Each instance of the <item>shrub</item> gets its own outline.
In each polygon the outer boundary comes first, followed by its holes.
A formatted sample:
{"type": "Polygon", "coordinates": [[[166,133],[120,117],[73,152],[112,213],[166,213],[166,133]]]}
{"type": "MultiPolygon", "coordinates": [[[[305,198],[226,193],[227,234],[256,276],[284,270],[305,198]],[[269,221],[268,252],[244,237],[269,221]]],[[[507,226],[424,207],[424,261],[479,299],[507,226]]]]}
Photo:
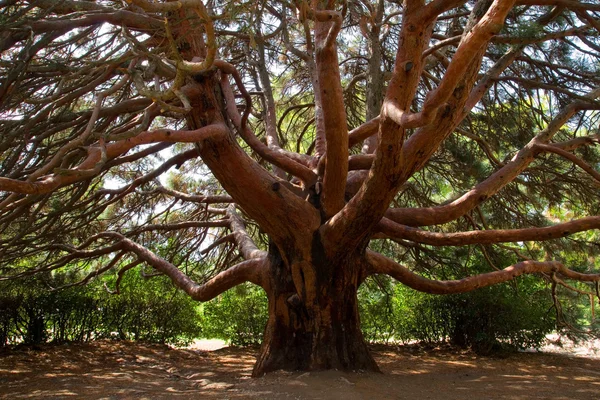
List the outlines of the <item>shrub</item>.
{"type": "Polygon", "coordinates": [[[218,338],[225,340],[234,345],[246,345],[257,344],[261,342],[268,317],[268,302],[263,290],[251,284],[244,284],[236,287],[222,294],[215,299],[203,305],[203,336],[218,338]]]}
{"type": "Polygon", "coordinates": [[[366,339],[372,341],[386,341],[392,338],[397,341],[406,342],[413,340],[431,343],[446,340],[456,345],[473,348],[476,352],[487,353],[500,348],[520,349],[540,346],[548,333],[555,329],[555,321],[550,294],[535,278],[525,277],[518,280],[518,287],[508,284],[498,285],[463,294],[443,296],[420,293],[399,284],[387,283],[389,288],[383,292],[382,297],[377,298],[370,282],[363,286],[359,292],[363,329],[366,339]]]}
{"type": "Polygon", "coordinates": [[[28,344],[37,344],[51,340],[55,342],[78,341],[85,341],[97,338],[114,337],[115,331],[120,339],[142,340],[153,342],[179,344],[186,343],[199,336],[201,331],[197,303],[173,287],[166,277],[156,277],[150,280],[144,279],[131,270],[125,276],[121,284],[121,295],[111,295],[102,287],[106,283],[111,286],[112,277],[105,277],[86,286],[77,286],[50,292],[44,284],[36,279],[0,283],[0,346],[23,343],[28,344]]]}

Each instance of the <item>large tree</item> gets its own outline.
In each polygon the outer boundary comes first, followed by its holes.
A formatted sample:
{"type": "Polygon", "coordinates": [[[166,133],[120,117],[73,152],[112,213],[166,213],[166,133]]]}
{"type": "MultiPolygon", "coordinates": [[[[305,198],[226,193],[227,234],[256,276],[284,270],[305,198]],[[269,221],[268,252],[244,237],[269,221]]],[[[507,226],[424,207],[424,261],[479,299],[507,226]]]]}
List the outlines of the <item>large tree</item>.
{"type": "Polygon", "coordinates": [[[522,274],[537,274],[554,288],[567,287],[584,293],[598,291],[598,230],[600,226],[598,129],[600,85],[600,4],[568,0],[404,0],[293,1],[7,0],[0,1],[0,266],[3,280],[39,274],[48,278],[67,269],[75,285],[113,269],[120,277],[131,268],[153,268],[195,299],[204,302],[244,281],[261,286],[269,299],[269,319],[254,374],[280,369],[378,369],[361,336],[356,289],[371,275],[386,274],[419,291],[441,294],[464,292],[511,280],[522,274]]]}

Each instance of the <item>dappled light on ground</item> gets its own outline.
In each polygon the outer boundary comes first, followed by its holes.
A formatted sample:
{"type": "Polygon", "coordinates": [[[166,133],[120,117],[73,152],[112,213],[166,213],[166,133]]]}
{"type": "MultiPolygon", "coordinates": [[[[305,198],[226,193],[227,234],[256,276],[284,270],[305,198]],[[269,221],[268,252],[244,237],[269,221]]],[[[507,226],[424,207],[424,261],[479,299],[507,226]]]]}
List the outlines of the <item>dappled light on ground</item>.
{"type": "Polygon", "coordinates": [[[331,371],[303,373],[277,372],[258,379],[250,379],[256,348],[224,348],[210,352],[191,349],[173,349],[166,346],[122,342],[102,341],[97,343],[54,346],[45,345],[37,349],[23,348],[0,353],[0,398],[7,399],[77,398],[96,399],[259,399],[430,399],[582,399],[597,400],[600,396],[600,360],[554,354],[522,353],[499,357],[481,357],[469,352],[444,347],[400,346],[375,346],[372,350],[384,374],[350,373],[331,371]]]}

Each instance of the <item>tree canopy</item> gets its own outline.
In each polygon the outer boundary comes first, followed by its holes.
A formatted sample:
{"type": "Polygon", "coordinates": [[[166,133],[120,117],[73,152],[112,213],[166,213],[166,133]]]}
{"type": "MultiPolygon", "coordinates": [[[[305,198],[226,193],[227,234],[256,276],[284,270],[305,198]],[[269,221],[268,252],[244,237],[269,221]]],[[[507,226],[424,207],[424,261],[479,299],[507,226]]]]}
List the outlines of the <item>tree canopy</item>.
{"type": "Polygon", "coordinates": [[[243,281],[261,285],[269,299],[269,320],[255,374],[278,368],[377,368],[364,345],[357,316],[356,289],[370,275],[385,274],[418,291],[443,294],[458,293],[511,280],[522,274],[539,274],[552,288],[599,296],[600,154],[596,147],[600,138],[600,3],[568,0],[404,0],[290,1],[2,0],[0,8],[0,280],[38,275],[69,274],[69,285],[83,284],[111,270],[120,278],[132,268],[166,276],[196,300],[206,301],[243,281]]]}

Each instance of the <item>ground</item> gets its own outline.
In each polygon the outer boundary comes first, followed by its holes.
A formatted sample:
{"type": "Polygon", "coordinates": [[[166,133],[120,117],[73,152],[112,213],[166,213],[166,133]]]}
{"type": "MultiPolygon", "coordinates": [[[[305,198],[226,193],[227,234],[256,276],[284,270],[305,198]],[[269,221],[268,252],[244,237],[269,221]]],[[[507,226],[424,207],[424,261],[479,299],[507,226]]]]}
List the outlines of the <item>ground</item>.
{"type": "Polygon", "coordinates": [[[256,348],[224,348],[213,351],[204,351],[197,348],[175,349],[166,346],[114,341],[100,341],[87,344],[53,345],[0,351],[0,398],[5,399],[166,399],[376,399],[570,399],[600,400],[600,358],[550,353],[518,353],[502,357],[484,357],[444,346],[433,347],[417,346],[376,346],[371,349],[384,374],[346,373],[335,371],[303,373],[274,373],[258,379],[250,379],[256,348]]]}

